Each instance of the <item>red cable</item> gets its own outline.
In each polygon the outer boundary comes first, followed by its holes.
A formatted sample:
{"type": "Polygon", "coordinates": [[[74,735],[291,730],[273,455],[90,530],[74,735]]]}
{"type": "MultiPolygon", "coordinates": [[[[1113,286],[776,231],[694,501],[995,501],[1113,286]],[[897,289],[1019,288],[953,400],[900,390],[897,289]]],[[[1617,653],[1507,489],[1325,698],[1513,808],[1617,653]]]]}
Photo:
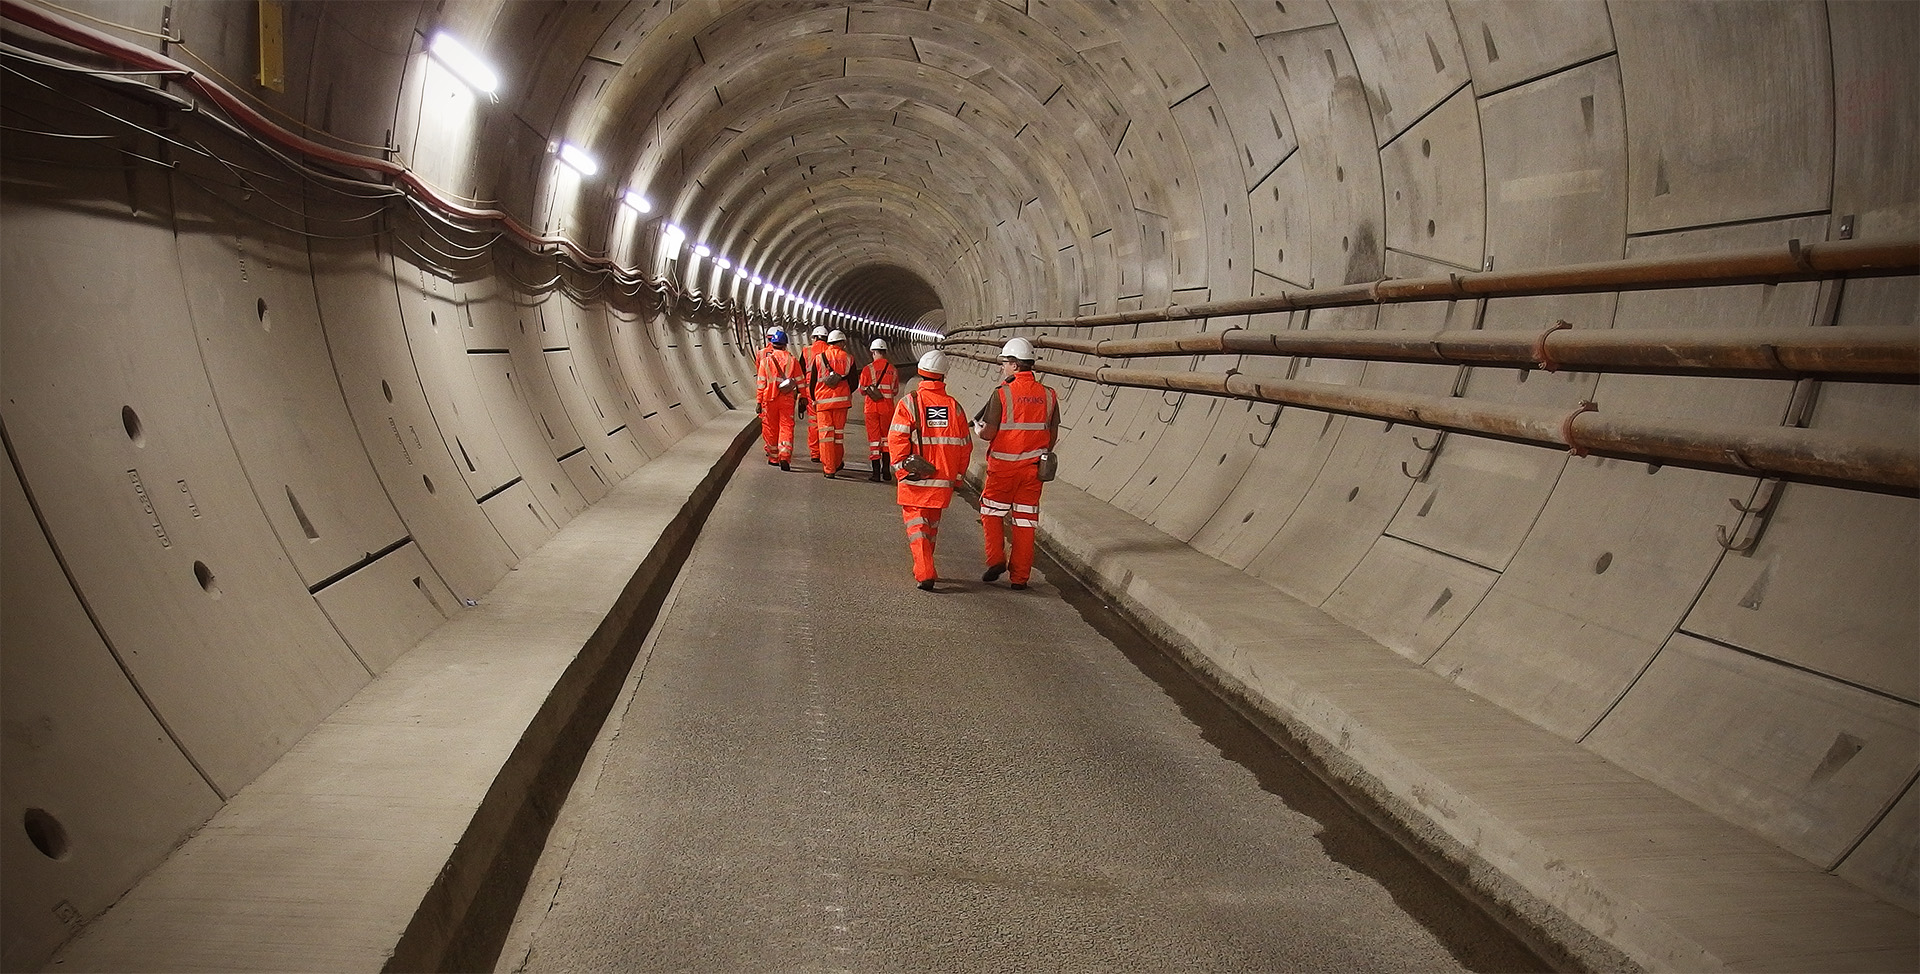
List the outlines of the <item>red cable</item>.
{"type": "Polygon", "coordinates": [[[514,236],[538,247],[550,246],[563,249],[576,263],[627,272],[610,259],[588,254],[567,238],[538,235],[501,210],[468,207],[442,195],[407,168],[389,160],[347,152],[315,142],[279,126],[228,91],[181,62],[104,33],[64,20],[14,0],[0,0],[0,11],[6,19],[78,47],[111,58],[137,69],[181,74],[183,82],[221,107],[224,111],[258,135],[309,158],[386,175],[439,210],[463,219],[498,223],[514,236]]]}

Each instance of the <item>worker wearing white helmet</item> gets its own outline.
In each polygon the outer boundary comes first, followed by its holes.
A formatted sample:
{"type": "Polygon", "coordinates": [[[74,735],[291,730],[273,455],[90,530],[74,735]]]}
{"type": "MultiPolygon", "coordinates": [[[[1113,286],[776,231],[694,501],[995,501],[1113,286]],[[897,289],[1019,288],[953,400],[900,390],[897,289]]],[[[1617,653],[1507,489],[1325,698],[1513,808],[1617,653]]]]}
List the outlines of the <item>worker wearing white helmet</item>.
{"type": "MultiPolygon", "coordinates": [[[[816,384],[815,369],[817,356],[829,347],[826,340],[828,332],[823,326],[816,326],[810,331],[811,343],[800,356],[806,377],[805,385],[800,402],[801,411],[806,412],[811,405],[811,393],[816,384]]],[[[815,414],[808,424],[807,436],[810,459],[817,463],[821,460],[819,435],[820,425],[816,407],[815,414]]]]}
{"type": "Polygon", "coordinates": [[[835,330],[825,336],[827,343],[810,358],[808,371],[812,381],[813,420],[809,438],[817,438],[817,449],[823,475],[830,479],[836,476],[843,463],[845,430],[848,413],[852,405],[854,386],[857,379],[850,354],[845,347],[846,337],[842,331],[835,330]]]}
{"type": "Polygon", "coordinates": [[[894,410],[899,381],[897,370],[887,355],[888,345],[883,339],[875,339],[870,343],[871,361],[860,373],[859,382],[863,397],[863,416],[869,447],[869,458],[873,469],[869,479],[874,482],[891,482],[891,464],[886,455],[887,430],[894,410]]]}
{"type": "Polygon", "coordinates": [[[983,581],[994,581],[1007,572],[1013,589],[1025,589],[1030,575],[1043,481],[1052,479],[1052,451],[1057,442],[1059,415],[1057,393],[1034,378],[1035,350],[1028,338],[1015,337],[1004,343],[1000,357],[1003,380],[973,426],[977,436],[989,444],[985,477],[981,495],[986,561],[983,581]],[[1011,558],[1008,553],[1007,534],[1011,534],[1011,558]]]}
{"type": "Polygon", "coordinates": [[[966,419],[960,405],[945,391],[946,355],[937,349],[924,353],[918,364],[921,381],[916,389],[898,401],[889,429],[888,450],[894,460],[897,499],[902,508],[918,588],[932,592],[937,576],[933,554],[941,517],[970,462],[973,442],[966,434],[966,419]]]}

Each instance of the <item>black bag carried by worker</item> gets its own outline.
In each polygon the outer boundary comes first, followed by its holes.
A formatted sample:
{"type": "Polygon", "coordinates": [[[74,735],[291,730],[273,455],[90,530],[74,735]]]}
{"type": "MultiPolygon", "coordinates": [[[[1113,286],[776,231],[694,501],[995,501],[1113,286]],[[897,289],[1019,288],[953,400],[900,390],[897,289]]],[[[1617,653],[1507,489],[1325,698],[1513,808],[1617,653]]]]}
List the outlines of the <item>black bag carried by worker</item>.
{"type": "Polygon", "coordinates": [[[912,453],[904,460],[902,465],[905,469],[909,480],[918,480],[932,475],[938,471],[935,465],[929,460],[917,453],[912,453]]]}

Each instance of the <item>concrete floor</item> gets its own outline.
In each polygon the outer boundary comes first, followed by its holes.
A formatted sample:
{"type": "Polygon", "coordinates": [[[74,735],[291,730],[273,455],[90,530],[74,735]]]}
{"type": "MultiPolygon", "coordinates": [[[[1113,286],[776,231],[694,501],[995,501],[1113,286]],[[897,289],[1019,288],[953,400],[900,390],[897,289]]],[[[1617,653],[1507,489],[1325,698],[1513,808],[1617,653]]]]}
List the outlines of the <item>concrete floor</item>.
{"type": "Polygon", "coordinates": [[[751,454],[725,491],[553,834],[497,970],[1540,970],[1543,963],[1331,795],[1318,781],[1053,568],[1026,593],[979,581],[981,533],[974,508],[958,500],[942,525],[939,593],[915,590],[892,487],[819,476],[811,463],[782,474],[751,454]]]}

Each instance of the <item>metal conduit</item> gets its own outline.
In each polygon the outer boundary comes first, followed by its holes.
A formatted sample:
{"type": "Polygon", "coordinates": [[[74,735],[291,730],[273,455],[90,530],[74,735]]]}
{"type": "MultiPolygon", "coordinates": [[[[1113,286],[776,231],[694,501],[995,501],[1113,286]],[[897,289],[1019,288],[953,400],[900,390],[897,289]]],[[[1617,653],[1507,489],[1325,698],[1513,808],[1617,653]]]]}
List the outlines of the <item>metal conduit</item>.
{"type": "Polygon", "coordinates": [[[1510,271],[1489,271],[1424,278],[1387,279],[1332,288],[1286,291],[1273,295],[1166,308],[1052,319],[1029,319],[953,328],[949,336],[1019,327],[1095,327],[1373,304],[1771,283],[1850,277],[1896,276],[1920,273],[1920,241],[1833,241],[1804,244],[1795,239],[1784,247],[1604,262],[1510,271]]]}
{"type": "MultiPolygon", "coordinates": [[[[1861,326],[1730,331],[1693,329],[1575,330],[1561,321],[1544,333],[1468,330],[1425,332],[1327,331],[1254,332],[1239,328],[1177,337],[1087,340],[1032,336],[1034,346],[1108,358],[1204,354],[1268,355],[1596,372],[1881,382],[1920,384],[1920,329],[1861,326]]],[[[998,346],[994,339],[948,338],[948,345],[998,346]]]]}
{"type": "MultiPolygon", "coordinates": [[[[1653,420],[1602,417],[1590,401],[1570,412],[1326,384],[1225,373],[1177,372],[1040,364],[1037,371],[1109,385],[1176,391],[1284,405],[1567,450],[1577,456],[1591,455],[1908,496],[1920,496],[1920,449],[1910,442],[1840,434],[1786,426],[1681,425],[1653,420]]],[[[950,354],[982,362],[997,361],[991,356],[956,350],[950,354]]]]}

